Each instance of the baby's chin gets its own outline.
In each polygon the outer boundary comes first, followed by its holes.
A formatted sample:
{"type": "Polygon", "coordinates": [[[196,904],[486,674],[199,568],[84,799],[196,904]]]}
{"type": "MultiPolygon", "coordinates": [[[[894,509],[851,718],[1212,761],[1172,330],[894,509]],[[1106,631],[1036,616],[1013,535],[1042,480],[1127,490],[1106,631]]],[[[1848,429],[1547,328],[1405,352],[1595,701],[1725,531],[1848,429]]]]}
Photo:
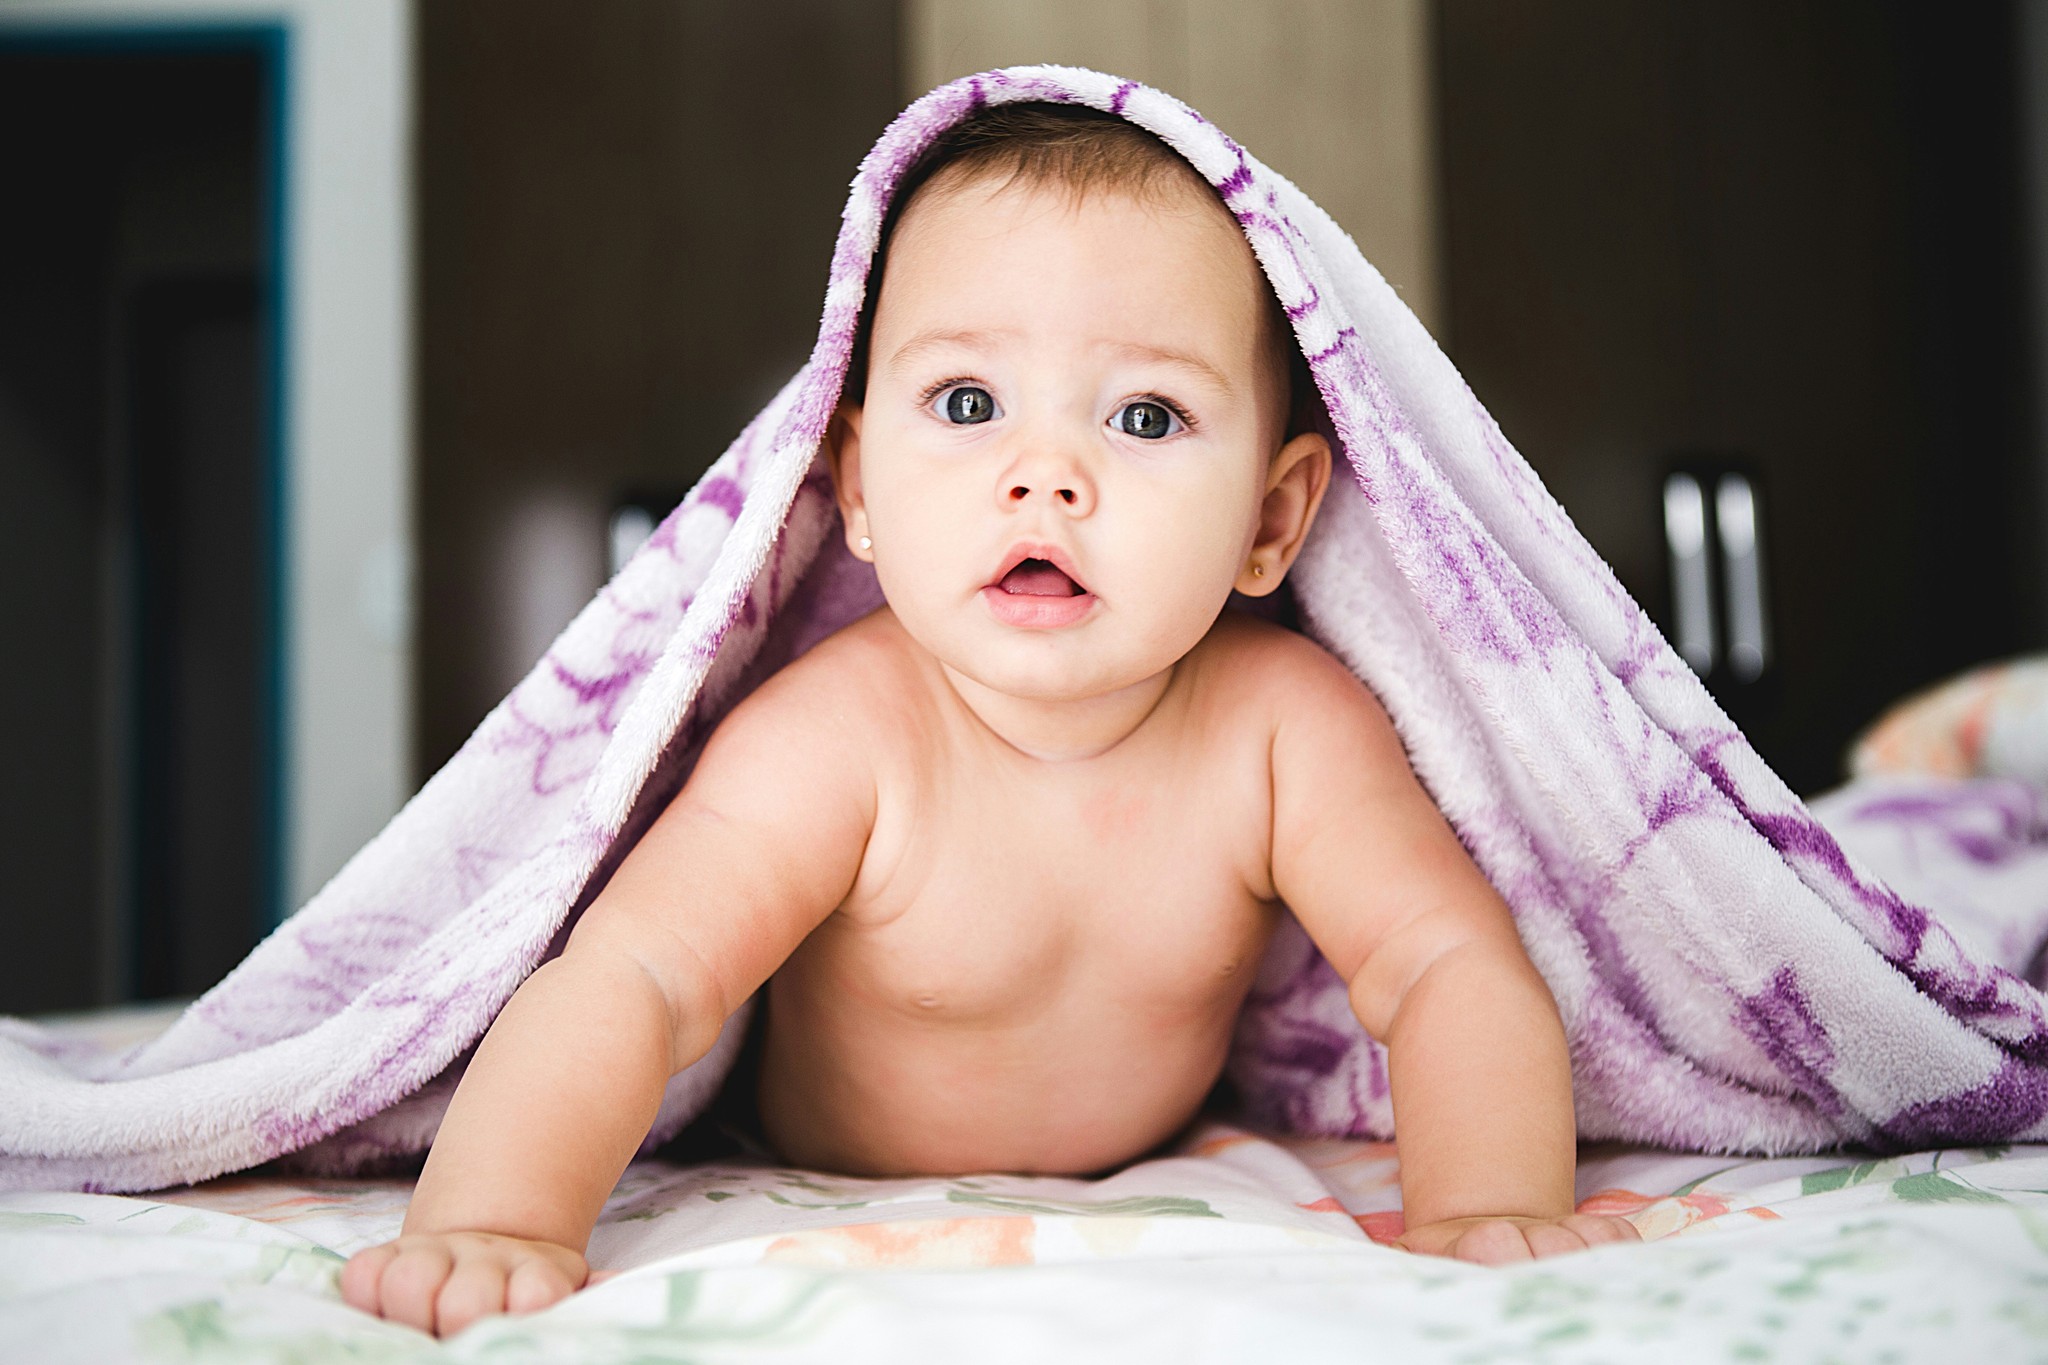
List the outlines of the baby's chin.
{"type": "Polygon", "coordinates": [[[1144,685],[1175,666],[1199,641],[1199,636],[1182,646],[1178,641],[1144,647],[1131,642],[1084,638],[1080,633],[1064,638],[1051,632],[1036,635],[1018,632],[993,642],[975,641],[931,651],[951,671],[994,693],[1022,701],[1048,704],[1084,703],[1144,685]]]}
{"type": "Polygon", "coordinates": [[[954,672],[971,680],[989,691],[1015,700],[1046,704],[1077,704],[1099,699],[1142,684],[1173,666],[1177,659],[1168,659],[1158,667],[1147,671],[1100,672],[1080,675],[1045,669],[954,668],[954,672]]]}

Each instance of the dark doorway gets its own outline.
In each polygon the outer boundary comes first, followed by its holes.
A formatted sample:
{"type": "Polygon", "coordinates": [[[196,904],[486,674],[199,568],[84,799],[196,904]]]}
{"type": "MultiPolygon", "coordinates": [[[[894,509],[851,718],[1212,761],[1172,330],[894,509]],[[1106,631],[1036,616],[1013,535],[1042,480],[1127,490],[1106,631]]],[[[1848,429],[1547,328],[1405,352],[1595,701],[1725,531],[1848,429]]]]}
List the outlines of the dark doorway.
{"type": "Polygon", "coordinates": [[[242,958],[271,923],[276,839],[278,654],[277,434],[281,30],[0,32],[0,172],[11,205],[0,221],[0,632],[8,644],[0,685],[14,759],[0,770],[0,1011],[24,1013],[197,993],[242,958]]]}
{"type": "Polygon", "coordinates": [[[1840,781],[1845,744],[1889,702],[1952,671],[2044,642],[2044,563],[2032,429],[2015,6],[2008,2],[1942,7],[1901,3],[1639,0],[1439,0],[1448,349],[1480,396],[1631,591],[1675,637],[1688,595],[1702,608],[1700,658],[1720,699],[1782,776],[1804,794],[1840,781]],[[1690,595],[1666,532],[1670,491],[1690,497],[1696,532],[1728,534],[1733,505],[1761,536],[1763,657],[1741,639],[1757,623],[1704,604],[1740,574],[1702,564],[1690,595]]]}

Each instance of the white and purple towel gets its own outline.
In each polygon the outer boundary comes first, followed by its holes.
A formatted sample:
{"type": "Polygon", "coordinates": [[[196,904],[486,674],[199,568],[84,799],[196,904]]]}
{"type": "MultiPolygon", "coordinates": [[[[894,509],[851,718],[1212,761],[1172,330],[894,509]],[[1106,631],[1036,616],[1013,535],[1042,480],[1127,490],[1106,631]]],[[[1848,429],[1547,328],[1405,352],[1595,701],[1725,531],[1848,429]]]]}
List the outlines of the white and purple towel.
{"type": "MultiPolygon", "coordinates": [[[[1989,953],[1980,955],[1853,860],[1758,757],[1508,443],[1423,327],[1324,212],[1201,117],[1163,93],[1088,71],[1041,66],[986,73],[928,94],[887,129],[852,185],[812,358],[446,767],[323,891],[158,1039],[121,1055],[81,1054],[32,1024],[0,1020],[0,1186],[135,1191],[236,1170],[290,1152],[308,1170],[355,1171],[426,1147],[466,1052],[685,775],[706,733],[738,698],[780,664],[880,601],[872,572],[845,553],[817,446],[839,391],[885,206],[905,170],[940,130],[989,103],[1046,99],[1108,109],[1155,133],[1194,164],[1235,214],[1288,313],[1342,444],[1343,468],[1291,582],[1305,627],[1370,683],[1396,720],[1418,773],[1515,913],[1529,950],[1558,997],[1574,1051],[1579,1123],[1585,1136],[1747,1152],[2048,1138],[2048,1028],[2043,995],[1989,953]]],[[[1342,983],[1288,920],[1243,1016],[1230,1067],[1255,1119],[1318,1134],[1383,1134],[1392,1127],[1383,1056],[1351,1017],[1342,983]]],[[[711,1055],[675,1079],[650,1142],[700,1110],[731,1064],[743,1020],[734,1020],[711,1055]]]]}

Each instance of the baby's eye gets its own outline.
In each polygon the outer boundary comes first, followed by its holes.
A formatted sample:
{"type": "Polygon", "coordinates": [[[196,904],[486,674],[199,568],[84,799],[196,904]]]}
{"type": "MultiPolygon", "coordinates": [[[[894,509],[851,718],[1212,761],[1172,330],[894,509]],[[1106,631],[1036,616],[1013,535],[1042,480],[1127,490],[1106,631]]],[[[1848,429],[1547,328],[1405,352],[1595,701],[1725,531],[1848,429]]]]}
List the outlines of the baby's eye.
{"type": "Polygon", "coordinates": [[[1112,419],[1112,425],[1121,432],[1141,439],[1156,440],[1173,434],[1180,424],[1176,414],[1164,404],[1150,400],[1137,400],[1123,406],[1112,419]]]}
{"type": "Polygon", "coordinates": [[[985,389],[972,385],[959,385],[948,390],[943,396],[941,406],[948,421],[963,425],[984,423],[996,416],[996,407],[993,398],[985,389]]]}

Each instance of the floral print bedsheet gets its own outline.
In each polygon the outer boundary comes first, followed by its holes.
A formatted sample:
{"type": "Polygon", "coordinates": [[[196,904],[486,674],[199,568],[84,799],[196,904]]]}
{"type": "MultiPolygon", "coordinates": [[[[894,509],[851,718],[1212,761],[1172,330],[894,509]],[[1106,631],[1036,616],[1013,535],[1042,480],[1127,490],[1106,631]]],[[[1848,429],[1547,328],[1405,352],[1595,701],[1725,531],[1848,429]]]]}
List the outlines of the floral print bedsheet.
{"type": "Polygon", "coordinates": [[[0,1196],[0,1361],[428,1362],[1175,1361],[2048,1361],[2048,1146],[1748,1161],[1624,1148],[1587,1148],[1578,1170],[1580,1208],[1628,1216],[1649,1240],[1500,1271],[1412,1256],[1382,1243],[1399,1233],[1398,1166],[1390,1144],[1274,1139],[1209,1121],[1169,1153],[1096,1181],[997,1176],[934,1180],[852,1180],[740,1160],[690,1167],[645,1160],[627,1170],[591,1241],[594,1285],[540,1315],[489,1320],[444,1343],[352,1311],[339,1300],[337,1275],[347,1255],[398,1230],[410,1182],[233,1177],[141,1198],[38,1192],[0,1196]]]}

